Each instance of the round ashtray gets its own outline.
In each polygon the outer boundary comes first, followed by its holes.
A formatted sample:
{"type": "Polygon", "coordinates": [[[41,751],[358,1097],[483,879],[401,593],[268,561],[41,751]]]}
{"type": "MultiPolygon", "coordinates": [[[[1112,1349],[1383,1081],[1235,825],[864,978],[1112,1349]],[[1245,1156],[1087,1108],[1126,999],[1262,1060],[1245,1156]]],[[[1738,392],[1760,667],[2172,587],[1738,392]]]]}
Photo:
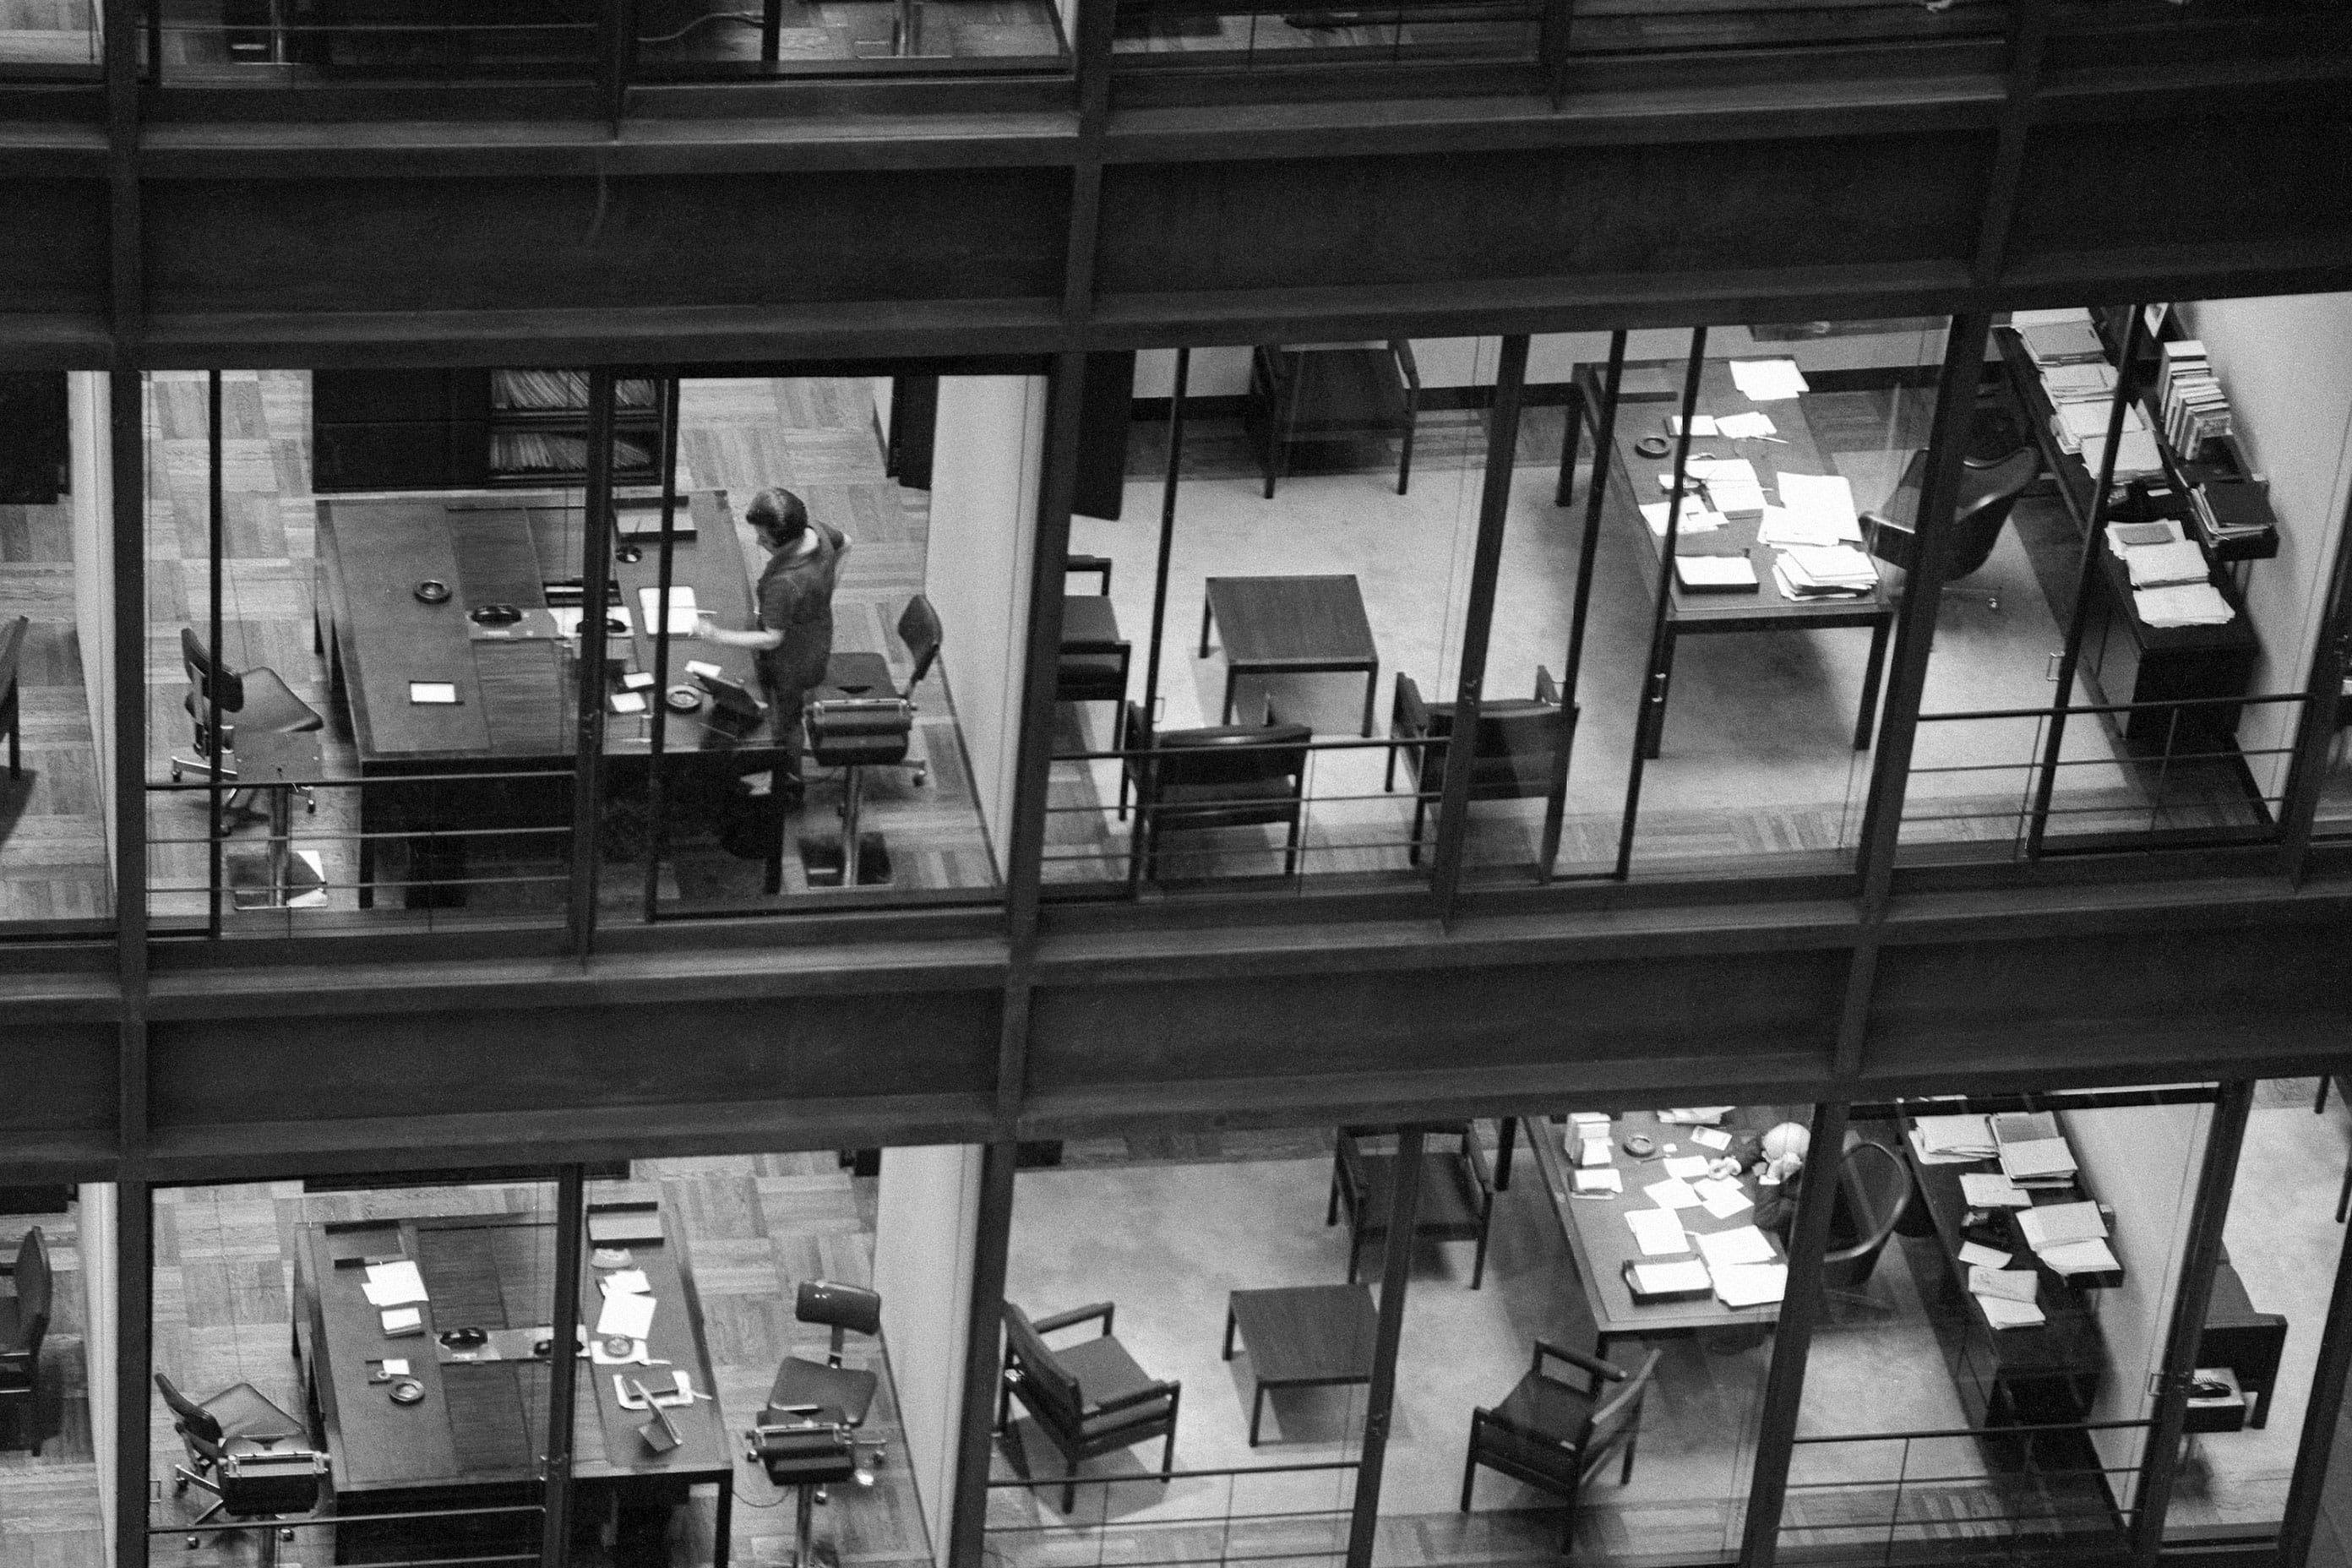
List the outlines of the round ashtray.
{"type": "Polygon", "coordinates": [[[625,542],[618,546],[615,552],[615,558],[621,564],[635,564],[642,560],[643,552],[637,544],[625,542]]]}
{"type": "Polygon", "coordinates": [[[389,1391],[391,1399],[397,1405],[413,1405],[420,1402],[425,1397],[425,1389],[421,1382],[413,1378],[404,1378],[393,1384],[389,1391]]]}
{"type": "Polygon", "coordinates": [[[458,1349],[478,1346],[487,1342],[487,1331],[478,1326],[467,1326],[444,1331],[437,1336],[440,1343],[450,1348],[458,1349]]]}
{"type": "Polygon", "coordinates": [[[447,602],[452,597],[452,590],[447,583],[430,578],[419,581],[412,592],[418,601],[429,605],[440,605],[447,602]]]}
{"type": "Polygon", "coordinates": [[[703,697],[698,689],[691,686],[681,685],[669,688],[665,695],[665,704],[673,712],[690,713],[698,710],[703,703],[703,697]]]}
{"type": "Polygon", "coordinates": [[[1635,450],[1643,457],[1653,458],[1665,458],[1672,449],[1670,442],[1665,437],[1654,436],[1642,438],[1635,443],[1635,450]]]}
{"type": "Polygon", "coordinates": [[[1623,1148],[1628,1154],[1635,1158],[1644,1158],[1656,1152],[1655,1141],[1644,1134],[1636,1133],[1628,1135],[1623,1141],[1623,1148]]]}
{"type": "Polygon", "coordinates": [[[636,1349],[636,1342],[625,1334],[605,1336],[602,1342],[603,1348],[607,1356],[617,1358],[625,1358],[635,1355],[636,1349]]]}

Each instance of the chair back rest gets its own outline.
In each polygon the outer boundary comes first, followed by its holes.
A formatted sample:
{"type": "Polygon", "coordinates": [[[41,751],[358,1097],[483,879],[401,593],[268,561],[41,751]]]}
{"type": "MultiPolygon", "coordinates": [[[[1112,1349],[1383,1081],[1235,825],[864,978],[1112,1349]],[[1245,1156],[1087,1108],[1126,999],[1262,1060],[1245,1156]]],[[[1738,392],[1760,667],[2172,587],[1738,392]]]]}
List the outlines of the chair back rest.
{"type": "Polygon", "coordinates": [[[1154,776],[1162,785],[1192,785],[1290,783],[1302,777],[1311,728],[1299,723],[1276,723],[1261,726],[1219,726],[1160,731],[1152,738],[1154,776]]]}
{"type": "Polygon", "coordinates": [[[880,1296],[869,1289],[821,1279],[803,1280],[796,1292],[795,1315],[799,1321],[828,1325],[839,1332],[846,1331],[871,1336],[879,1332],[880,1296]]]}
{"type": "Polygon", "coordinates": [[[1851,1224],[1854,1241],[1834,1255],[1841,1259],[1872,1255],[1885,1244],[1906,1210],[1912,1193],[1912,1178],[1904,1160],[1883,1144],[1864,1139],[1846,1148],[1841,1162],[1839,1197],[1851,1224]]]}
{"type": "Polygon", "coordinates": [[[914,668],[907,688],[909,693],[919,685],[934,663],[942,641],[943,628],[937,612],[926,596],[919,594],[910,598],[898,623],[898,636],[915,659],[914,668]]]}
{"type": "Polygon", "coordinates": [[[5,629],[0,629],[0,692],[5,692],[16,680],[22,645],[29,626],[29,616],[20,616],[5,624],[5,629]]]}
{"type": "Polygon", "coordinates": [[[175,1426],[186,1436],[201,1444],[217,1446],[223,1440],[223,1430],[217,1419],[182,1392],[168,1375],[159,1371],[153,1374],[153,1379],[167,1405],[176,1416],[175,1426]]]}
{"type": "Polygon", "coordinates": [[[1608,1390],[1592,1409],[1581,1450],[1588,1467],[1636,1431],[1643,1401],[1663,1352],[1653,1348],[1632,1375],[1608,1390]]]}
{"type": "Polygon", "coordinates": [[[1958,578],[1980,569],[1988,560],[2018,497],[2039,474],[2039,457],[2030,445],[1996,460],[1982,464],[1964,458],[1955,509],[1955,552],[1949,576],[1958,578]]]}
{"type": "Polygon", "coordinates": [[[1074,1430],[1081,1422],[1083,1407],[1082,1393],[1076,1380],[1068,1373],[1034,1328],[1025,1312],[1009,1300],[1003,1304],[1003,1320],[1013,1359],[1020,1370],[1032,1398],[1057,1423],[1074,1430]]]}
{"type": "Polygon", "coordinates": [[[245,692],[241,676],[216,666],[206,646],[191,628],[184,627],[181,639],[184,667],[200,707],[209,707],[215,700],[223,715],[237,713],[243,708],[245,692]]]}
{"type": "Polygon", "coordinates": [[[37,1226],[26,1232],[19,1245],[14,1272],[20,1327],[26,1347],[37,1349],[49,1321],[52,1303],[52,1279],[42,1232],[37,1226]]]}

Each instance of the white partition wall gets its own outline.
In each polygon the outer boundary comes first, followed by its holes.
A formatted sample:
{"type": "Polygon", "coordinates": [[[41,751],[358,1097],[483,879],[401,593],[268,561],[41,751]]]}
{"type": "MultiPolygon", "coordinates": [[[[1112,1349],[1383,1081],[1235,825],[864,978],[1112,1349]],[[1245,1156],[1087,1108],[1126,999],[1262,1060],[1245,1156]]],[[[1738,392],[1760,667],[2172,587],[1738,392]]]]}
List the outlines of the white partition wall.
{"type": "Polygon", "coordinates": [[[900,1410],[905,1448],[935,1560],[943,1568],[948,1559],[965,1358],[964,1328],[970,1308],[982,1151],[977,1144],[885,1149],[880,1164],[873,1279],[883,1301],[883,1334],[900,1410]]]}
{"type": "MultiPolygon", "coordinates": [[[[99,800],[112,799],[112,672],[115,667],[112,554],[110,546],[112,515],[109,374],[101,372],[68,372],[73,571],[76,625],[91,735],[99,739],[93,749],[99,800]]],[[[110,863],[113,857],[113,813],[104,814],[110,863]]]]}
{"type": "Polygon", "coordinates": [[[1044,377],[949,377],[940,381],[935,439],[925,591],[942,620],[940,661],[969,752],[979,805],[998,874],[1004,876],[1017,755],[1024,633],[1028,610],[1028,563],[1032,552],[1042,459],[1046,384],[1044,377]]]}

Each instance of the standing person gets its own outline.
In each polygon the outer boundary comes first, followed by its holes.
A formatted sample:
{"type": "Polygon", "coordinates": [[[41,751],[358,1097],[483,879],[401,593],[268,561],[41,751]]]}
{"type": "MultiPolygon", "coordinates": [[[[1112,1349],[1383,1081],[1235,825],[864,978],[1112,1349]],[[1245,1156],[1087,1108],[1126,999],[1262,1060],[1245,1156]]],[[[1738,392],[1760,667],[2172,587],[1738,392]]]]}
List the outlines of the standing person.
{"type": "Polygon", "coordinates": [[[720,627],[709,616],[699,616],[694,636],[711,642],[754,650],[763,694],[772,707],[773,734],[784,758],[776,768],[773,791],[787,810],[797,806],[803,792],[801,772],[802,712],[807,691],[822,683],[832,649],[834,632],[832,604],[841,561],[851,542],[841,531],[811,521],[801,497],[783,489],[762,489],[747,507],[746,518],[770,558],[757,584],[755,626],[745,632],[720,627]]]}

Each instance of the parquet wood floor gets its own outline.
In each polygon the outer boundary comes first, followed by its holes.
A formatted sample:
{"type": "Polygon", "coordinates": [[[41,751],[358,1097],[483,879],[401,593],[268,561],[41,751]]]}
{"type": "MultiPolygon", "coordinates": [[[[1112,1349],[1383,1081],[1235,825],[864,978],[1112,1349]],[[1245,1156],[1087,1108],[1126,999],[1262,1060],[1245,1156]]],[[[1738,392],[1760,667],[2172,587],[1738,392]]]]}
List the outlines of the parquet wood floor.
{"type": "Polygon", "coordinates": [[[12,780],[0,769],[0,921],[102,920],[110,907],[103,815],[76,621],[69,503],[43,506],[0,506],[0,617],[30,617],[18,667],[24,776],[12,780]]]}

